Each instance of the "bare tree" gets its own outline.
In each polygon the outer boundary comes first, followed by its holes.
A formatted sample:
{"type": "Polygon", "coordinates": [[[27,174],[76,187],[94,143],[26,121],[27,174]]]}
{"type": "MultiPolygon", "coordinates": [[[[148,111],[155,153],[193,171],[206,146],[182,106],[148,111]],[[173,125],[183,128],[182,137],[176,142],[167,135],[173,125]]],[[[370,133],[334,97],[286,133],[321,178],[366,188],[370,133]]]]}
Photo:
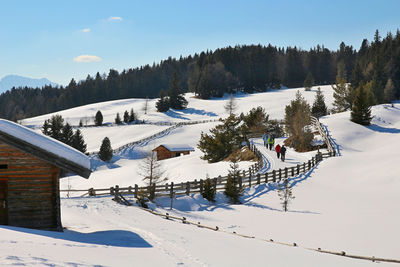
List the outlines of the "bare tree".
{"type": "Polygon", "coordinates": [[[149,99],[147,96],[143,105],[142,109],[144,112],[144,114],[148,114],[147,113],[149,106],[149,99]]]}
{"type": "Polygon", "coordinates": [[[161,162],[157,161],[157,153],[154,151],[150,151],[144,159],[139,168],[139,176],[140,174],[143,178],[143,182],[144,181],[150,186],[154,184],[158,184],[167,180],[167,178],[163,177],[164,175],[164,170],[163,172],[161,162]]]}
{"type": "Polygon", "coordinates": [[[280,198],[283,209],[286,212],[288,209],[288,207],[291,202],[291,200],[295,198],[292,193],[292,189],[289,184],[288,181],[288,179],[285,179],[283,185],[278,184],[278,189],[279,187],[278,194],[278,195],[280,198]]]}
{"type": "Polygon", "coordinates": [[[229,113],[229,115],[235,114],[233,113],[237,110],[238,106],[236,101],[232,94],[231,93],[229,99],[228,99],[226,104],[224,106],[225,110],[229,113]]]}

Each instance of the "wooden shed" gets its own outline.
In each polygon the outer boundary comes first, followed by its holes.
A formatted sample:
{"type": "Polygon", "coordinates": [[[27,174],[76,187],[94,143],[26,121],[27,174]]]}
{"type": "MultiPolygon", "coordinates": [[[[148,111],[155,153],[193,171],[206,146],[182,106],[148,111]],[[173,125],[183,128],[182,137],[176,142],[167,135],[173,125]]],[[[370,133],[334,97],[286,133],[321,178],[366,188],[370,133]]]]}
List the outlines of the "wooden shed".
{"type": "Polygon", "coordinates": [[[9,121],[0,119],[0,224],[14,226],[32,228],[46,230],[55,230],[62,231],[62,226],[60,212],[59,175],[61,170],[88,178],[90,174],[90,160],[82,153],[58,141],[34,132],[34,131],[9,121]]]}
{"type": "Polygon", "coordinates": [[[183,155],[188,155],[192,151],[195,149],[187,145],[170,144],[168,145],[163,144],[152,150],[157,152],[157,160],[162,160],[170,158],[177,157],[183,155]]]}

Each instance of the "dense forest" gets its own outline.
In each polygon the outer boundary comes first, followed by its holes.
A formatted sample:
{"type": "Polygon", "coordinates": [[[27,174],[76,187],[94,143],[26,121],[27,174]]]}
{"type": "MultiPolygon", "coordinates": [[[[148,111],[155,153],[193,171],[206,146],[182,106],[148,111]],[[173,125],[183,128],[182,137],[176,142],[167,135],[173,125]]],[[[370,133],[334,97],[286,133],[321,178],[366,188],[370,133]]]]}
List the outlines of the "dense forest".
{"type": "Polygon", "coordinates": [[[384,92],[388,86],[392,87],[395,99],[400,96],[400,30],[395,34],[389,33],[382,39],[377,30],[372,41],[364,39],[358,51],[342,42],[338,50],[333,51],[319,45],[307,51],[296,47],[279,48],[274,46],[250,45],[228,47],[176,59],[171,57],[159,63],[126,70],[121,72],[111,69],[107,75],[98,73],[93,77],[89,75],[85,80],[77,82],[73,79],[66,87],[58,87],[46,86],[42,88],[15,88],[0,95],[0,117],[15,120],[38,115],[87,104],[110,100],[129,98],[153,98],[158,97],[161,91],[168,89],[169,83],[175,72],[179,77],[183,91],[192,91],[200,98],[206,99],[214,96],[218,97],[227,92],[245,91],[250,93],[262,91],[283,86],[292,87],[298,87],[303,86],[305,79],[312,77],[313,83],[319,85],[335,83],[338,65],[344,66],[344,75],[347,81],[357,88],[360,83],[370,82],[377,103],[381,103],[386,100],[384,92]]]}

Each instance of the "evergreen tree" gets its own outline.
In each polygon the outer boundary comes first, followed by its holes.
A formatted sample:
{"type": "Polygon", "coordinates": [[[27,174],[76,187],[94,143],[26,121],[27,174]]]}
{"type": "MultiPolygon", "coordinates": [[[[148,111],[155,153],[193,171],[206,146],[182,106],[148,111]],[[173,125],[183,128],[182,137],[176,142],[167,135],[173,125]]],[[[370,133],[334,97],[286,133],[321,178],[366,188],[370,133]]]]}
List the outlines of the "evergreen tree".
{"type": "Polygon", "coordinates": [[[223,121],[223,123],[210,130],[210,135],[202,132],[198,146],[199,148],[205,155],[201,157],[211,163],[220,161],[226,158],[233,152],[236,147],[238,147],[243,139],[243,133],[241,128],[239,127],[240,119],[232,115],[223,121]]]}
{"type": "Polygon", "coordinates": [[[71,146],[81,152],[84,153],[86,152],[87,146],[85,142],[82,134],[80,130],[78,129],[77,129],[72,137],[72,141],[71,146]]]}
{"type": "Polygon", "coordinates": [[[384,93],[384,97],[385,101],[389,102],[390,103],[395,100],[395,89],[394,85],[392,81],[393,80],[389,78],[385,86],[384,93]]]}
{"type": "Polygon", "coordinates": [[[147,96],[143,105],[142,109],[144,112],[144,114],[148,114],[147,113],[149,106],[149,99],[147,96]]]}
{"type": "Polygon", "coordinates": [[[311,118],[311,114],[310,107],[299,91],[297,91],[296,95],[296,99],[291,101],[290,105],[285,107],[285,127],[290,136],[289,138],[285,140],[285,144],[296,149],[298,151],[306,151],[310,149],[313,138],[313,134],[307,126],[310,124],[311,118]]]}
{"type": "Polygon", "coordinates": [[[169,97],[166,96],[164,91],[161,91],[160,94],[160,98],[156,103],[156,107],[158,112],[165,112],[169,110],[170,106],[169,101],[169,97]]]}
{"type": "Polygon", "coordinates": [[[118,112],[116,115],[115,122],[115,124],[120,125],[122,122],[121,118],[118,112]]]}
{"type": "Polygon", "coordinates": [[[233,159],[231,165],[230,163],[230,168],[229,173],[227,178],[227,182],[225,188],[224,194],[230,199],[232,203],[236,204],[240,203],[239,197],[243,195],[243,189],[244,188],[240,187],[240,183],[239,179],[241,179],[240,170],[239,171],[239,166],[237,163],[237,159],[233,159]]]}
{"type": "Polygon", "coordinates": [[[111,148],[111,143],[108,137],[105,137],[102,142],[100,149],[99,154],[98,153],[100,159],[106,162],[108,162],[112,159],[113,153],[112,146],[111,148]]]}
{"type": "Polygon", "coordinates": [[[180,110],[185,109],[188,103],[186,99],[184,98],[179,79],[177,73],[175,72],[170,83],[168,92],[169,100],[169,104],[170,108],[176,109],[180,110]]]}
{"type": "Polygon", "coordinates": [[[129,123],[130,121],[130,117],[128,111],[125,111],[123,116],[123,120],[125,123],[129,123]]]}
{"type": "Polygon", "coordinates": [[[368,96],[365,91],[364,85],[361,83],[359,87],[357,89],[354,102],[352,106],[351,117],[351,121],[363,125],[370,125],[371,119],[372,121],[371,112],[371,108],[369,104],[368,103],[368,96]]]}
{"type": "Polygon", "coordinates": [[[66,144],[71,146],[72,145],[72,141],[73,135],[74,134],[72,128],[69,124],[70,123],[66,123],[63,127],[62,129],[61,140],[59,140],[66,144]]]}
{"type": "Polygon", "coordinates": [[[310,71],[307,75],[303,85],[304,86],[306,91],[310,91],[312,87],[313,85],[314,87],[314,79],[310,71]]]}
{"type": "Polygon", "coordinates": [[[213,184],[212,180],[208,177],[207,178],[204,182],[203,188],[203,192],[202,194],[203,198],[204,198],[211,202],[215,202],[215,199],[216,191],[213,184]]]}
{"type": "Polygon", "coordinates": [[[311,111],[312,116],[316,117],[317,118],[327,115],[327,107],[324,100],[324,95],[323,95],[321,90],[319,86],[316,95],[311,111]]]}
{"type": "Polygon", "coordinates": [[[103,116],[100,110],[98,111],[97,112],[95,116],[95,125],[98,126],[102,126],[103,122],[103,116]]]}
{"type": "Polygon", "coordinates": [[[129,116],[129,121],[130,123],[136,121],[138,118],[136,114],[133,109],[134,108],[131,108],[129,116]]]}
{"type": "Polygon", "coordinates": [[[289,185],[287,177],[284,181],[283,185],[282,185],[278,183],[278,195],[280,198],[283,209],[285,212],[288,211],[288,207],[291,202],[291,200],[295,198],[293,195],[292,190],[292,189],[289,185]]]}
{"type": "Polygon", "coordinates": [[[351,108],[351,104],[349,101],[349,88],[347,83],[346,82],[346,75],[344,61],[339,61],[337,69],[336,84],[331,86],[333,87],[334,92],[333,97],[334,95],[334,102],[333,104],[335,113],[336,112],[343,112],[351,108]]]}
{"type": "Polygon", "coordinates": [[[64,125],[64,120],[61,115],[55,115],[51,117],[50,122],[50,137],[60,141],[62,140],[62,129],[64,125]]]}
{"type": "Polygon", "coordinates": [[[50,119],[46,120],[45,120],[43,125],[42,128],[42,132],[44,135],[48,135],[49,137],[50,133],[50,119]]]}

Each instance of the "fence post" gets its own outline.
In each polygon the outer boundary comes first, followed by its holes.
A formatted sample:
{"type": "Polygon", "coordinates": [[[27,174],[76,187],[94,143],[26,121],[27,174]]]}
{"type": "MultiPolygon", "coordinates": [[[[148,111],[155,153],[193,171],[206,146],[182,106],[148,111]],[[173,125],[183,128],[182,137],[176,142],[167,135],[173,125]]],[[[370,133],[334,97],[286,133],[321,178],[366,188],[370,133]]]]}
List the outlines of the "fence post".
{"type": "Polygon", "coordinates": [[[171,182],[170,191],[170,198],[172,199],[174,196],[174,184],[175,183],[171,182]]]}
{"type": "Polygon", "coordinates": [[[110,187],[110,195],[114,195],[114,187],[110,187]]]}
{"type": "Polygon", "coordinates": [[[273,177],[273,181],[275,184],[276,180],[276,171],[274,170],[272,171],[273,177]]]}
{"type": "Polygon", "coordinates": [[[249,182],[249,187],[251,187],[251,179],[252,177],[250,173],[249,177],[249,181],[248,184],[249,182]]]}
{"type": "Polygon", "coordinates": [[[187,181],[186,186],[186,195],[189,195],[190,193],[190,183],[191,182],[187,181]]]}
{"type": "Polygon", "coordinates": [[[280,167],[279,172],[279,180],[283,179],[282,178],[282,171],[280,167]]]}
{"type": "Polygon", "coordinates": [[[137,198],[138,196],[138,186],[136,183],[134,186],[134,197],[137,198]]]}
{"type": "Polygon", "coordinates": [[[243,177],[239,176],[238,180],[239,184],[239,188],[242,189],[242,187],[243,177]]]}
{"type": "Polygon", "coordinates": [[[92,188],[91,187],[88,191],[88,195],[91,196],[96,196],[95,190],[92,188]]]}
{"type": "Polygon", "coordinates": [[[265,183],[268,183],[268,173],[265,173],[265,183]]]}
{"type": "Polygon", "coordinates": [[[300,166],[301,165],[297,164],[297,175],[299,175],[300,171],[300,166]]]}
{"type": "Polygon", "coordinates": [[[196,190],[197,186],[197,179],[195,179],[194,182],[193,190],[196,190]]]}
{"type": "Polygon", "coordinates": [[[214,185],[214,189],[216,193],[217,191],[217,178],[215,178],[213,179],[214,185]]]}
{"type": "Polygon", "coordinates": [[[289,168],[285,167],[285,178],[288,178],[288,169],[289,168]]]}
{"type": "Polygon", "coordinates": [[[200,178],[200,194],[203,194],[203,188],[204,184],[202,183],[204,183],[202,178],[201,180],[200,178]]]}
{"type": "Polygon", "coordinates": [[[250,166],[249,171],[249,175],[251,178],[252,172],[252,170],[250,166]]]}
{"type": "Polygon", "coordinates": [[[311,168],[311,160],[308,160],[308,170],[312,169],[311,168]]]}
{"type": "Polygon", "coordinates": [[[258,173],[257,176],[257,184],[259,185],[261,181],[260,173],[258,173]]]}
{"type": "Polygon", "coordinates": [[[291,167],[291,176],[294,176],[294,167],[291,167]]]}
{"type": "Polygon", "coordinates": [[[128,189],[128,193],[131,194],[132,192],[132,186],[129,186],[128,189]]]}
{"type": "Polygon", "coordinates": [[[303,166],[303,171],[306,172],[306,163],[304,161],[303,166]]]}
{"type": "Polygon", "coordinates": [[[246,172],[247,171],[243,170],[243,175],[241,176],[246,177],[246,172]]]}

